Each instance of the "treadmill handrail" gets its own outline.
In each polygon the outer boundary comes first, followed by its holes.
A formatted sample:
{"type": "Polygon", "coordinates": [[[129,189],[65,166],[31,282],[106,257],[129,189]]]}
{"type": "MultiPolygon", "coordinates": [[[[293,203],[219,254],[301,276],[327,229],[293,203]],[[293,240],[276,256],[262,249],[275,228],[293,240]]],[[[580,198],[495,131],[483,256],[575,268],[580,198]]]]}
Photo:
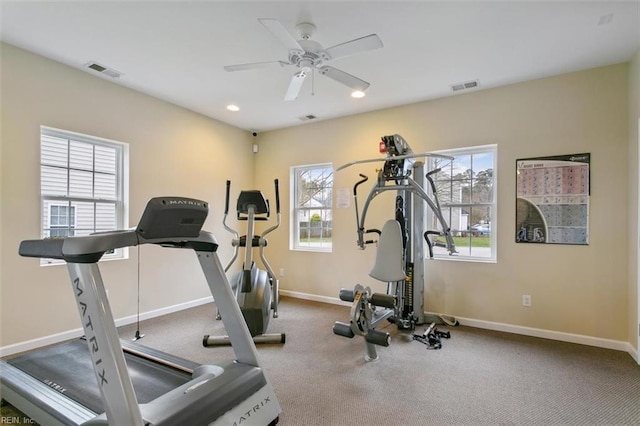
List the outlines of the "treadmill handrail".
{"type": "Polygon", "coordinates": [[[82,236],[72,237],[28,240],[22,241],[19,248],[19,255],[26,257],[32,257],[61,259],[71,263],[95,263],[108,251],[124,247],[131,247],[144,244],[155,244],[165,247],[193,249],[197,251],[213,252],[217,250],[218,244],[212,233],[201,230],[198,237],[182,237],[146,239],[135,230],[128,231],[113,231],[82,236]]]}

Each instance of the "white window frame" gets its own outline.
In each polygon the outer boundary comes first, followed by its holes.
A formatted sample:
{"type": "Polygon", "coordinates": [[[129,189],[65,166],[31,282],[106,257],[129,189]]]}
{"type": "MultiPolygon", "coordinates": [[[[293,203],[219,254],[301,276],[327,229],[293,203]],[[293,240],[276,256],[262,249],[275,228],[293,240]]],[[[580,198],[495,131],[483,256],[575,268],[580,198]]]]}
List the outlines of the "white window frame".
{"type": "Polygon", "coordinates": [[[311,211],[316,210],[324,211],[326,217],[331,217],[332,222],[331,229],[333,233],[333,176],[330,189],[331,193],[330,202],[330,207],[303,207],[299,206],[299,183],[297,177],[299,171],[319,169],[330,169],[332,177],[334,172],[332,163],[320,163],[308,165],[294,166],[290,168],[290,218],[290,250],[301,251],[326,252],[332,252],[332,236],[330,242],[319,243],[315,244],[311,243],[303,244],[300,241],[300,233],[298,217],[301,210],[311,211]]]}
{"type": "MultiPolygon", "coordinates": [[[[440,259],[465,261],[497,263],[497,236],[498,222],[497,199],[498,188],[497,184],[498,180],[497,166],[498,160],[498,150],[496,144],[486,145],[469,147],[436,151],[435,153],[455,157],[467,155],[475,155],[489,153],[493,153],[492,186],[493,200],[489,202],[465,203],[458,203],[448,202],[441,198],[439,202],[446,220],[449,221],[450,217],[444,213],[450,208],[455,208],[478,207],[489,208],[490,212],[490,251],[489,256],[479,256],[471,254],[473,234],[470,229],[465,233],[460,233],[466,238],[468,238],[468,246],[456,246],[458,253],[454,256],[450,256],[448,252],[434,248],[434,259],[440,259]]],[[[438,163],[442,166],[447,166],[452,167],[452,162],[444,161],[441,159],[429,158],[429,170],[435,168],[438,163]]],[[[427,215],[427,223],[433,223],[433,214],[428,208],[427,215]]],[[[447,224],[454,231],[458,231],[453,227],[451,223],[447,224]]],[[[475,224],[467,223],[469,228],[475,224]]],[[[437,179],[437,174],[433,179],[437,179]]],[[[472,166],[473,171],[473,161],[472,166]]]]}
{"type": "MultiPolygon", "coordinates": [[[[84,197],[70,196],[68,189],[66,195],[43,194],[43,190],[41,189],[41,237],[45,239],[48,235],[47,230],[51,229],[50,219],[51,215],[50,207],[55,205],[71,207],[73,202],[78,202],[102,204],[113,204],[115,208],[115,227],[111,229],[95,229],[96,224],[94,219],[93,231],[106,231],[120,229],[126,229],[128,225],[128,187],[129,153],[128,144],[121,142],[44,126],[41,126],[41,151],[44,136],[67,140],[68,147],[72,141],[115,149],[116,154],[115,187],[115,199],[109,199],[92,196],[84,197]]],[[[121,248],[105,254],[101,260],[128,259],[128,248],[121,248]]],[[[78,209],[74,208],[74,233],[77,237],[79,231],[84,234],[92,230],[80,230],[78,223],[78,209]]],[[[41,259],[40,266],[63,264],[63,261],[54,259],[41,259]]],[[[56,167],[67,171],[67,187],[72,180],[70,173],[73,169],[67,160],[67,167],[61,166],[56,167]]],[[[96,177],[96,170],[90,170],[92,177],[96,177]]],[[[41,152],[41,170],[44,165],[41,152]]],[[[43,185],[43,175],[41,171],[41,188],[43,185]]]]}

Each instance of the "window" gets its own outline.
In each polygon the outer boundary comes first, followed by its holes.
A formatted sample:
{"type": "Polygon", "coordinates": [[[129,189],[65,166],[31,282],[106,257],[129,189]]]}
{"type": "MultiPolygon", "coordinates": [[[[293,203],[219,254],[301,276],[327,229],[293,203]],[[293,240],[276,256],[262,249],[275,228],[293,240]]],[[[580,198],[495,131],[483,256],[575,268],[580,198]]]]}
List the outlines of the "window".
{"type": "Polygon", "coordinates": [[[332,204],[333,168],[331,164],[291,167],[291,197],[292,215],[290,248],[296,250],[331,251],[332,247],[332,204]]]}
{"type": "MultiPolygon", "coordinates": [[[[93,233],[125,228],[126,159],[127,149],[126,144],[49,128],[41,126],[41,166],[42,238],[50,238],[87,235],[93,233]]],[[[109,258],[124,258],[124,251],[120,249],[106,255],[109,258]]],[[[57,263],[50,259],[42,259],[41,264],[57,263]]]]}
{"type": "MultiPolygon", "coordinates": [[[[496,261],[496,218],[497,214],[496,193],[496,167],[497,145],[483,146],[443,151],[437,153],[454,157],[453,161],[436,158],[429,159],[430,170],[441,168],[440,172],[432,175],[443,214],[451,230],[458,253],[457,257],[466,260],[496,261]]],[[[445,247],[435,246],[434,257],[443,258],[450,258],[445,247]]],[[[437,225],[435,216],[428,213],[428,222],[432,229],[442,229],[437,225]]]]}

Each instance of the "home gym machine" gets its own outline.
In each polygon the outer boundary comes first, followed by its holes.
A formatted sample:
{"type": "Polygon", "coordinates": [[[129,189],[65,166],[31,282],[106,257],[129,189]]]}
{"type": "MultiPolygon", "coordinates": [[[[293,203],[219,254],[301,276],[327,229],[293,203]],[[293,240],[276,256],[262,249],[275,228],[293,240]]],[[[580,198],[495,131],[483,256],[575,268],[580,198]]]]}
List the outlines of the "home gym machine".
{"type": "MultiPolygon", "coordinates": [[[[359,248],[364,250],[367,245],[377,243],[378,247],[375,264],[369,275],[375,279],[387,283],[387,294],[375,293],[359,284],[352,290],[342,289],[339,294],[340,300],[352,302],[349,323],[335,322],[333,329],[334,334],[350,338],[360,334],[365,340],[367,353],[365,358],[368,362],[378,360],[376,346],[389,346],[391,334],[375,329],[384,320],[394,323],[399,331],[413,331],[417,325],[425,324],[424,301],[424,242],[428,244],[429,254],[433,258],[433,237],[443,237],[450,255],[456,253],[454,242],[438,201],[436,187],[431,176],[439,171],[438,168],[424,175],[424,163],[415,159],[423,157],[435,157],[452,160],[451,157],[428,153],[414,154],[405,140],[399,135],[383,136],[379,144],[380,152],[386,154],[386,158],[355,161],[336,169],[339,171],[355,164],[384,161],[384,166],[378,173],[377,181],[369,192],[361,213],[358,209],[357,188],[368,180],[367,176],[360,174],[361,179],[354,186],[353,191],[359,248]],[[395,202],[395,218],[386,222],[382,230],[365,228],[366,215],[373,198],[386,191],[397,191],[395,202]],[[429,230],[423,233],[425,209],[423,201],[429,206],[440,225],[441,230],[429,230]],[[424,177],[430,182],[431,196],[424,189],[424,177]],[[365,234],[378,234],[378,240],[365,238],[365,234]]],[[[433,323],[423,334],[413,334],[413,339],[424,343],[431,349],[439,348],[441,338],[449,337],[448,333],[438,331],[433,323]]]]}
{"type": "MultiPolygon", "coordinates": [[[[270,207],[269,202],[259,190],[244,190],[240,192],[237,202],[237,220],[247,222],[247,234],[243,236],[225,224],[228,216],[231,180],[226,182],[226,188],[225,209],[223,221],[224,228],[233,235],[232,245],[235,251],[232,258],[225,268],[226,273],[238,256],[239,247],[243,247],[245,252],[243,270],[235,274],[230,280],[242,313],[255,343],[285,343],[285,333],[266,333],[271,313],[274,319],[278,317],[279,290],[279,282],[264,253],[267,242],[266,235],[280,227],[281,218],[278,179],[274,179],[276,203],[276,224],[266,230],[260,235],[255,235],[255,221],[267,221],[270,216],[270,207]],[[259,248],[259,256],[266,270],[259,269],[253,259],[253,248],[259,248]]],[[[216,336],[204,335],[203,340],[204,347],[229,344],[228,336],[216,336]]],[[[221,319],[219,313],[216,319],[221,319]]]]}
{"type": "Polygon", "coordinates": [[[136,229],[101,233],[86,236],[22,241],[19,250],[20,256],[59,259],[66,261],[77,306],[85,335],[82,339],[40,350],[0,363],[1,396],[41,425],[93,424],[122,426],[175,425],[203,425],[276,424],[281,410],[273,390],[258,360],[257,352],[216,252],[218,245],[213,234],[200,230],[208,213],[208,203],[195,199],[176,197],[162,197],[150,200],[136,229]],[[236,358],[216,365],[201,365],[120,339],[97,263],[104,253],[114,249],[144,244],[194,250],[211,292],[218,305],[236,358]]]}

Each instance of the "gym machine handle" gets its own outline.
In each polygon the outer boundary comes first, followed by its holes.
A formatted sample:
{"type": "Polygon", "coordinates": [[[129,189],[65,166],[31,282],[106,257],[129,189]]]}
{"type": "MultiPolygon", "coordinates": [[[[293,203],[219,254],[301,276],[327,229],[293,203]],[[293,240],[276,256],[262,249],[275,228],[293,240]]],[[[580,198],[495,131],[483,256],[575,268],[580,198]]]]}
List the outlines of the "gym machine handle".
{"type": "MultiPolygon", "coordinates": [[[[377,229],[371,229],[364,231],[365,234],[370,233],[374,233],[378,234],[378,237],[381,236],[381,231],[377,229]]],[[[374,244],[378,242],[377,240],[366,240],[365,239],[364,244],[374,244]]]]}
{"type": "Polygon", "coordinates": [[[433,259],[433,244],[429,238],[429,235],[436,235],[440,236],[441,234],[440,232],[436,231],[427,231],[424,233],[424,237],[427,244],[428,245],[429,255],[430,258],[433,259]]]}
{"type": "Polygon", "coordinates": [[[432,174],[435,174],[441,171],[441,168],[437,168],[431,171],[426,174],[426,177],[429,182],[432,189],[433,193],[436,193],[436,187],[434,182],[432,178],[431,177],[432,174]]]}
{"type": "MultiPolygon", "coordinates": [[[[430,256],[433,259],[432,250],[432,245],[428,238],[427,239],[427,234],[437,234],[445,237],[446,241],[445,245],[449,251],[450,255],[457,253],[455,248],[455,244],[452,237],[451,233],[451,229],[447,226],[444,230],[445,222],[441,219],[439,219],[443,226],[443,232],[437,233],[433,231],[428,231],[424,236],[429,246],[430,256]]],[[[425,175],[431,187],[433,195],[433,200],[437,211],[441,211],[440,204],[438,199],[437,190],[434,182],[431,175],[435,174],[441,171],[441,168],[436,168],[425,175]]]]}
{"type": "Polygon", "coordinates": [[[357,187],[362,184],[369,180],[367,176],[363,174],[359,174],[359,175],[362,179],[357,182],[354,186],[353,192],[355,197],[357,194],[357,187]]]}
{"type": "Polygon", "coordinates": [[[360,173],[359,176],[362,178],[354,185],[353,190],[354,203],[356,219],[356,227],[358,234],[358,246],[362,249],[364,249],[364,244],[363,239],[364,228],[360,226],[360,215],[358,207],[357,188],[360,185],[366,182],[369,178],[365,175],[360,173]]]}
{"type": "Polygon", "coordinates": [[[279,187],[279,183],[278,179],[275,179],[274,182],[275,189],[276,203],[276,213],[280,213],[280,206],[279,187]]]}

